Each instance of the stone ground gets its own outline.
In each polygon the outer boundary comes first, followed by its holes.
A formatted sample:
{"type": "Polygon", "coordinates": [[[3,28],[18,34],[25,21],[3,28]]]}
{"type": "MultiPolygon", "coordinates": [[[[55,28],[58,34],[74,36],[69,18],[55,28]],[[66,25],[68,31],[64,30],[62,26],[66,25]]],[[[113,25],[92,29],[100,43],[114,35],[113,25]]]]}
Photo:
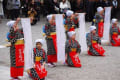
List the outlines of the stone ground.
{"type": "MultiPolygon", "coordinates": [[[[58,63],[57,67],[53,68],[49,68],[47,67],[48,72],[48,76],[47,76],[46,80],[120,80],[120,47],[118,47],[104,46],[105,50],[106,50],[105,57],[100,57],[88,56],[86,52],[80,54],[81,64],[82,62],[82,67],[80,68],[74,68],[62,65],[63,64],[58,63]]],[[[10,57],[9,52],[9,48],[3,48],[5,49],[0,49],[0,80],[9,80],[10,78],[9,65],[10,57]]],[[[45,19],[43,19],[34,26],[32,26],[32,31],[33,43],[34,45],[34,41],[38,38],[43,38],[42,35],[42,27],[45,22],[45,19]]],[[[8,43],[4,40],[6,40],[6,34],[8,31],[8,27],[6,27],[6,22],[9,21],[4,19],[0,25],[0,45],[8,43]]],[[[88,26],[92,23],[86,23],[86,30],[88,30],[88,26]]],[[[24,80],[30,80],[25,76],[21,79],[24,80]]],[[[44,47],[46,50],[46,45],[44,47]]],[[[27,75],[26,72],[25,75],[27,75]]]]}

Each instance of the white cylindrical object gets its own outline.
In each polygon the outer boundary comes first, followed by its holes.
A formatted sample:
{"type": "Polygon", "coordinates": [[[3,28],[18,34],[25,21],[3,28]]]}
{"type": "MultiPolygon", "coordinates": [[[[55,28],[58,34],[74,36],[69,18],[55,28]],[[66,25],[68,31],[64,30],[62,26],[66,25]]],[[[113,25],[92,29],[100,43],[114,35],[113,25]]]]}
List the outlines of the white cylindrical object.
{"type": "Polygon", "coordinates": [[[28,18],[22,18],[21,21],[23,29],[24,35],[25,47],[24,51],[25,63],[25,70],[27,70],[33,67],[33,51],[32,38],[31,27],[30,23],[30,19],[28,18]]]}

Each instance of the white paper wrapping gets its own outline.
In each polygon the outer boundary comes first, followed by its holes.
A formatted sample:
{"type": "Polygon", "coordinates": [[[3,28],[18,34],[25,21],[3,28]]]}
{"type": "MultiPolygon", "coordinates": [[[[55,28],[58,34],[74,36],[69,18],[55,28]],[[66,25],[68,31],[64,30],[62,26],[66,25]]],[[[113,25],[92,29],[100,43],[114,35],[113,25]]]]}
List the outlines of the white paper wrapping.
{"type": "Polygon", "coordinates": [[[87,51],[86,37],[86,33],[85,24],[85,13],[79,13],[79,27],[76,34],[78,35],[76,35],[78,39],[77,39],[81,46],[81,51],[83,52],[87,51]]]}
{"type": "Polygon", "coordinates": [[[105,40],[109,40],[109,34],[110,28],[110,24],[111,12],[111,7],[105,7],[105,12],[104,25],[104,32],[103,39],[105,40]]]}
{"type": "Polygon", "coordinates": [[[23,29],[24,35],[25,47],[24,51],[25,61],[25,70],[27,70],[33,67],[33,52],[32,39],[31,29],[30,20],[29,18],[22,18],[21,21],[23,29]]]}
{"type": "Polygon", "coordinates": [[[65,43],[66,39],[65,30],[63,22],[63,15],[59,14],[56,14],[56,25],[57,39],[57,52],[58,50],[57,55],[57,59],[59,62],[63,61],[61,62],[65,62],[65,43]]]}

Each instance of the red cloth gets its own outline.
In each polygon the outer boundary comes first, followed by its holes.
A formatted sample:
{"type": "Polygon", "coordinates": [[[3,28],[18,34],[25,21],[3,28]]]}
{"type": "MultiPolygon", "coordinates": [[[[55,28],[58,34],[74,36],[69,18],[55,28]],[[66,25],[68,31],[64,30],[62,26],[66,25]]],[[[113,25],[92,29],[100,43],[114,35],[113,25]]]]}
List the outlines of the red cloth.
{"type": "Polygon", "coordinates": [[[101,39],[103,37],[104,27],[104,23],[103,22],[99,22],[98,25],[98,35],[101,39]]]}
{"type": "Polygon", "coordinates": [[[23,54],[24,50],[24,44],[19,44],[21,45],[15,45],[15,50],[16,62],[16,66],[24,66],[24,52],[23,54]]]}
{"type": "Polygon", "coordinates": [[[118,38],[118,34],[114,34],[113,33],[112,38],[115,42],[116,43],[111,43],[113,47],[114,46],[120,46],[120,38],[118,38]]]}
{"type": "Polygon", "coordinates": [[[75,55],[77,55],[77,53],[73,51],[69,53],[70,55],[70,57],[73,63],[74,67],[81,67],[81,63],[79,57],[75,55]]]}
{"type": "Polygon", "coordinates": [[[10,69],[11,77],[15,77],[14,78],[19,76],[23,76],[23,74],[24,68],[20,68],[12,67],[10,69]]]}
{"type": "Polygon", "coordinates": [[[52,39],[53,39],[53,43],[55,48],[56,54],[52,55],[48,55],[47,58],[48,61],[46,62],[50,63],[57,62],[57,44],[56,40],[57,42],[56,37],[56,33],[55,35],[51,35],[52,39]]]}
{"type": "Polygon", "coordinates": [[[71,31],[75,31],[75,28],[71,28],[70,27],[69,32],[71,31]]]}
{"type": "Polygon", "coordinates": [[[35,69],[37,73],[40,78],[41,79],[45,78],[47,76],[47,72],[45,68],[42,69],[41,66],[40,62],[36,62],[35,65],[35,69]]]}
{"type": "MultiPolygon", "coordinates": [[[[104,56],[105,51],[102,46],[98,45],[97,43],[93,43],[92,46],[99,54],[99,56],[104,56]]],[[[93,55],[93,53],[89,51],[88,52],[89,55],[93,55]]]]}

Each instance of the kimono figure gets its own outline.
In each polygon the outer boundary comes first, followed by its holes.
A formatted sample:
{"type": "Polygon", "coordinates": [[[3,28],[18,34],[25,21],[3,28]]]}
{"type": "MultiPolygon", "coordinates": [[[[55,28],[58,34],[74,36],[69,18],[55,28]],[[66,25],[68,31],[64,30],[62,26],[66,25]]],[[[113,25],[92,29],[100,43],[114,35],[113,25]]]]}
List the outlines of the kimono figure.
{"type": "Polygon", "coordinates": [[[67,62],[68,66],[75,67],[81,67],[81,63],[79,58],[79,54],[81,51],[80,47],[81,49],[81,47],[79,43],[77,43],[79,42],[75,40],[75,32],[73,31],[69,32],[68,33],[68,34],[70,38],[70,39],[66,41],[65,47],[66,59],[66,64],[67,62]]]}
{"type": "Polygon", "coordinates": [[[120,32],[120,28],[116,25],[118,24],[118,20],[116,19],[112,19],[112,25],[110,29],[110,39],[112,46],[120,46],[120,36],[119,38],[120,32]]]}
{"type": "Polygon", "coordinates": [[[55,67],[55,64],[53,63],[57,62],[57,48],[56,35],[56,27],[55,20],[53,15],[48,15],[47,17],[48,21],[43,28],[44,35],[46,35],[47,51],[47,60],[48,66],[53,67],[55,67]]]}
{"type": "Polygon", "coordinates": [[[44,49],[42,49],[42,44],[43,46],[44,42],[42,39],[38,39],[35,41],[36,45],[36,49],[35,47],[33,51],[34,53],[34,67],[30,69],[27,71],[30,76],[33,80],[45,80],[46,75],[47,77],[47,72],[45,68],[45,64],[47,60],[46,55],[46,53],[44,49]]]}
{"type": "Polygon", "coordinates": [[[20,20],[18,17],[17,21],[10,21],[7,23],[7,27],[8,25],[10,27],[10,31],[8,36],[9,40],[7,40],[11,43],[10,50],[10,61],[11,65],[10,63],[11,68],[10,69],[10,73],[12,78],[17,80],[19,76],[23,76],[24,66],[24,42],[23,37],[24,39],[23,30],[21,29],[19,29],[17,25],[20,20]]]}
{"type": "Polygon", "coordinates": [[[104,53],[105,51],[101,45],[101,41],[99,37],[96,33],[96,27],[95,26],[91,26],[90,29],[90,33],[88,33],[87,38],[88,52],[89,55],[96,56],[104,56],[104,53]]]}
{"type": "Polygon", "coordinates": [[[96,13],[94,18],[96,19],[93,20],[96,27],[96,30],[99,37],[102,38],[103,37],[104,27],[104,11],[102,7],[98,7],[97,9],[97,13],[96,13]]]}
{"type": "Polygon", "coordinates": [[[63,21],[65,29],[66,33],[65,31],[66,35],[66,38],[69,39],[69,37],[67,33],[67,32],[71,31],[75,31],[76,26],[77,22],[77,21],[74,17],[73,11],[69,10],[66,12],[66,15],[64,19],[64,23],[63,21]],[[76,23],[76,24],[75,25],[75,23],[76,23]]]}
{"type": "Polygon", "coordinates": [[[72,22],[73,11],[69,10],[66,12],[66,16],[67,16],[65,20],[64,19],[64,24],[66,26],[64,26],[67,34],[68,31],[75,31],[75,25],[73,21],[72,22]]]}
{"type": "Polygon", "coordinates": [[[79,21],[78,16],[79,15],[75,14],[72,19],[73,22],[75,26],[75,30],[77,28],[79,28],[79,21]]]}

